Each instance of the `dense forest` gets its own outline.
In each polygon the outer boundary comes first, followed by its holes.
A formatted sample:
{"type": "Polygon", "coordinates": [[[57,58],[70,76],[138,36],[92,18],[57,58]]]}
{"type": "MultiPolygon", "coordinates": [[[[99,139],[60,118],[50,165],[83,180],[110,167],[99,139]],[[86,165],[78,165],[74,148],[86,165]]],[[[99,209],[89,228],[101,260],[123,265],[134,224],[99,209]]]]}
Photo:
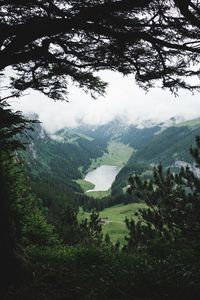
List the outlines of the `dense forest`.
{"type": "MultiPolygon", "coordinates": [[[[147,90],[156,84],[176,94],[179,89],[199,90],[199,56],[200,2],[193,0],[169,0],[165,1],[149,0],[113,0],[109,1],[47,0],[43,1],[33,0],[1,0],[0,5],[0,71],[1,86],[0,109],[0,225],[1,275],[0,298],[7,300],[54,300],[75,299],[96,300],[100,299],[117,300],[131,299],[140,300],[176,300],[200,299],[200,246],[199,242],[200,226],[200,179],[190,166],[172,169],[171,165],[178,157],[170,158],[171,154],[178,153],[174,142],[179,138],[181,142],[183,160],[194,163],[196,169],[200,168],[200,147],[199,128],[184,126],[167,129],[158,135],[159,128],[145,129],[142,137],[137,129],[132,129],[132,148],[137,136],[137,150],[118,174],[116,183],[129,176],[128,195],[124,197],[124,202],[136,201],[144,205],[132,217],[125,220],[127,231],[124,245],[113,241],[108,234],[103,234],[102,221],[97,211],[93,210],[92,201],[83,192],[76,180],[89,166],[91,156],[95,161],[107,148],[107,139],[110,133],[104,128],[98,128],[100,140],[91,143],[92,139],[87,139],[87,130],[77,137],[76,131],[67,147],[62,143],[56,143],[47,136],[48,144],[37,142],[38,151],[42,147],[44,156],[41,164],[36,160],[28,161],[26,147],[35,155],[33,144],[37,139],[33,129],[37,131],[38,121],[27,119],[19,112],[14,112],[8,104],[8,100],[14,97],[20,97],[24,91],[30,88],[37,90],[55,100],[66,100],[69,79],[86,91],[90,91],[93,97],[105,94],[107,84],[95,72],[106,69],[120,72],[124,75],[135,73],[135,80],[138,85],[147,90]],[[78,217],[79,204],[91,211],[90,216],[81,220],[78,217]],[[9,84],[4,80],[8,67],[13,68],[9,84]],[[33,140],[24,146],[24,138],[32,132],[33,140]],[[52,157],[53,152],[59,153],[59,165],[57,157],[52,157]],[[59,170],[60,180],[55,176],[55,170],[59,170]],[[190,148],[191,135],[194,142],[190,148]],[[29,172],[35,164],[34,173],[29,172]],[[158,160],[163,161],[163,165],[158,164],[158,160]],[[196,75],[198,82],[192,80],[196,75]],[[64,171],[63,167],[68,168],[68,172],[64,171]]],[[[99,209],[118,203],[122,196],[114,185],[112,189],[111,197],[102,200],[103,205],[99,209]]],[[[127,143],[125,135],[122,142],[127,143]]]]}

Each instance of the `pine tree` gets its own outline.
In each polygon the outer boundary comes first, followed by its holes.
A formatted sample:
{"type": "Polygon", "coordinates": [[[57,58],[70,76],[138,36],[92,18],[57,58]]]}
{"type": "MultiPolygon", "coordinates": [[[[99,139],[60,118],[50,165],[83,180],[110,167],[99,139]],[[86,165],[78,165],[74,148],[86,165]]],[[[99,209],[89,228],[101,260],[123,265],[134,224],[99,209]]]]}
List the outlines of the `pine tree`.
{"type": "Polygon", "coordinates": [[[88,220],[87,218],[81,222],[80,227],[80,241],[82,244],[91,245],[99,245],[101,244],[103,239],[102,226],[100,222],[101,220],[98,213],[93,210],[92,211],[90,215],[90,217],[88,220]]]}
{"type": "MultiPolygon", "coordinates": [[[[130,183],[129,192],[136,195],[143,202],[147,205],[148,208],[140,209],[136,216],[140,219],[138,222],[126,219],[126,224],[129,231],[129,237],[127,237],[127,248],[130,249],[146,247],[154,241],[168,242],[186,246],[195,243],[197,243],[200,238],[200,179],[189,166],[185,168],[182,167],[178,174],[174,174],[170,170],[164,171],[162,165],[160,165],[154,169],[153,178],[150,180],[143,181],[139,176],[130,177],[129,181],[130,183]]],[[[194,158],[196,163],[196,171],[200,166],[200,138],[197,137],[196,142],[197,144],[195,148],[191,148],[190,152],[194,158]]]]}
{"type": "Polygon", "coordinates": [[[0,98],[0,151],[15,151],[15,150],[20,148],[24,148],[23,143],[19,141],[19,134],[23,135],[27,137],[30,135],[30,131],[34,130],[33,129],[32,124],[39,122],[36,120],[29,120],[24,117],[21,112],[17,111],[15,112],[11,109],[9,104],[6,102],[7,98],[11,98],[17,95],[12,95],[8,97],[0,98]]]}

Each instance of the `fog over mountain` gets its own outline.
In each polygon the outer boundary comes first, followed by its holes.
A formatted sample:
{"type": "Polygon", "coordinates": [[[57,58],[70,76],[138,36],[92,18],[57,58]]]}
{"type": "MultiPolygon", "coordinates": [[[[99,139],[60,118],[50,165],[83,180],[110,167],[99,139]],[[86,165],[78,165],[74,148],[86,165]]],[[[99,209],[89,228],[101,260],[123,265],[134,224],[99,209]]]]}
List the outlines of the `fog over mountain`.
{"type": "Polygon", "coordinates": [[[173,96],[169,91],[165,91],[158,88],[154,88],[147,93],[143,90],[137,87],[132,76],[124,77],[118,73],[108,72],[101,72],[100,75],[104,80],[110,83],[105,97],[99,97],[94,100],[90,95],[85,93],[80,89],[70,84],[69,89],[68,102],[54,102],[38,92],[30,90],[29,93],[17,100],[11,100],[11,104],[14,109],[21,110],[26,114],[34,112],[38,114],[40,119],[44,124],[47,131],[52,132],[64,127],[75,127],[81,124],[105,124],[117,118],[128,124],[138,124],[142,126],[146,120],[153,120],[155,123],[167,120],[174,117],[181,121],[199,117],[200,107],[200,98],[198,93],[192,94],[186,91],[180,91],[178,97],[173,96]]]}

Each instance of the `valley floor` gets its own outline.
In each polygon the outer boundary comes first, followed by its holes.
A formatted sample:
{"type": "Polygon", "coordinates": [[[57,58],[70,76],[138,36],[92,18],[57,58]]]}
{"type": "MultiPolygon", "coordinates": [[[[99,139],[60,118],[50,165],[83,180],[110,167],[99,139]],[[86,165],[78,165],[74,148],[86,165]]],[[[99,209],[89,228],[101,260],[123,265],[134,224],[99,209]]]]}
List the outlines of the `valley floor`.
{"type": "MultiPolygon", "coordinates": [[[[132,218],[136,219],[135,213],[140,209],[145,208],[145,204],[143,203],[131,203],[126,205],[122,204],[116,205],[106,209],[102,210],[99,214],[102,220],[103,227],[102,227],[104,235],[107,233],[110,235],[112,241],[115,242],[119,241],[120,243],[121,244],[125,244],[125,239],[124,241],[125,236],[128,232],[125,225],[125,219],[127,216],[130,220],[132,218]]],[[[90,213],[85,212],[81,209],[80,208],[79,216],[79,220],[83,220],[85,218],[89,218],[90,213]]]]}

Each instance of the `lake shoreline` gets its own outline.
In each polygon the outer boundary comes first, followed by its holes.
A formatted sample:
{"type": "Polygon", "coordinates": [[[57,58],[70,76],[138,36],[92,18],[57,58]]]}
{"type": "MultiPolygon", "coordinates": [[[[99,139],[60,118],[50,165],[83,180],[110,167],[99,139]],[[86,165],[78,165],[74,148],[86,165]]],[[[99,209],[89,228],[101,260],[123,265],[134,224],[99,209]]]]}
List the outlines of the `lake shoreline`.
{"type": "Polygon", "coordinates": [[[95,192],[108,191],[111,187],[111,186],[115,179],[121,168],[121,166],[107,165],[102,165],[87,173],[84,179],[86,181],[90,182],[95,185],[93,189],[90,189],[85,192],[87,193],[91,192],[95,192]]]}

